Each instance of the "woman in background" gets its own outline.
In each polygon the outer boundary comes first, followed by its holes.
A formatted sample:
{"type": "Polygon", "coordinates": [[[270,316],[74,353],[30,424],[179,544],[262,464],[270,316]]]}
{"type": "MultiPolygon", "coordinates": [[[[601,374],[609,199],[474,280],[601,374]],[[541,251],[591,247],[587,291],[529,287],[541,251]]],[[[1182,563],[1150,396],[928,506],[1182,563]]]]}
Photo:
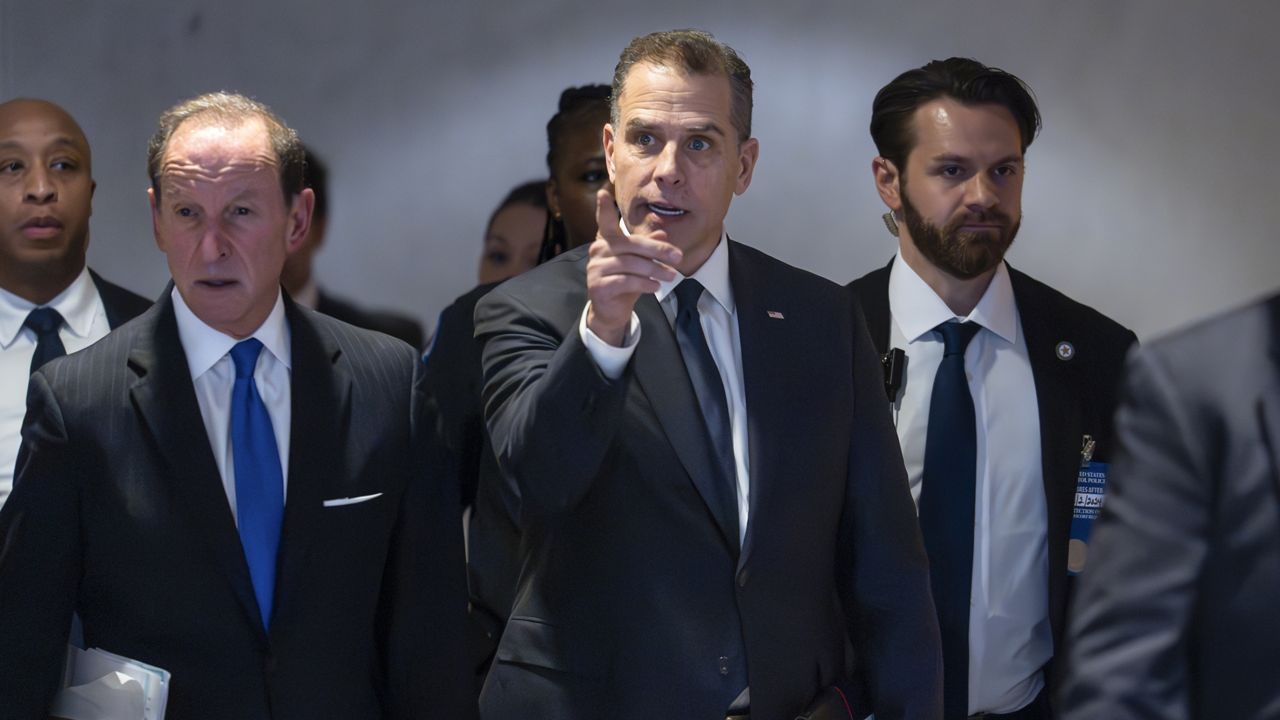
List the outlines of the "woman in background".
{"type": "MultiPolygon", "coordinates": [[[[499,282],[534,265],[514,263],[514,272],[485,276],[493,238],[494,263],[512,260],[515,234],[508,230],[503,213],[508,204],[504,201],[491,220],[481,267],[481,285],[456,300],[440,316],[436,334],[425,357],[428,400],[434,410],[437,437],[450,457],[463,507],[471,509],[467,527],[468,568],[473,658],[477,681],[477,696],[512,606],[519,567],[518,549],[517,498],[504,484],[483,425],[481,398],[481,346],[474,338],[473,312],[478,301],[499,282]],[[501,229],[505,243],[498,243],[495,228],[501,229]]],[[[561,95],[557,111],[547,124],[549,181],[539,184],[549,213],[545,209],[538,263],[594,240],[596,232],[595,213],[596,191],[608,184],[601,131],[609,119],[609,85],[591,85],[566,89],[561,95]]]]}

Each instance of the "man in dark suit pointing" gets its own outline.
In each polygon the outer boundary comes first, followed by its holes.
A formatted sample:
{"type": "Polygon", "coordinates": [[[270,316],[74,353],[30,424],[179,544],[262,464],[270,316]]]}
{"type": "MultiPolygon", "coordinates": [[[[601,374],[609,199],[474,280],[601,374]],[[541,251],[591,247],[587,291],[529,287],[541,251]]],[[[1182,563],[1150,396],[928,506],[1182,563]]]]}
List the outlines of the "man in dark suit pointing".
{"type": "Polygon", "coordinates": [[[486,414],[496,454],[513,487],[522,533],[522,568],[513,609],[480,701],[483,718],[780,718],[797,716],[823,688],[844,679],[846,637],[863,656],[877,718],[935,718],[939,700],[939,654],[923,553],[870,342],[848,294],[842,288],[727,239],[723,223],[732,198],[748,189],[759,146],[750,134],[751,72],[735,52],[701,31],[671,31],[636,38],[623,52],[614,75],[612,119],[603,132],[606,165],[617,195],[598,195],[598,238],[496,288],[477,305],[477,337],[484,341],[486,414]]]}
{"type": "Polygon", "coordinates": [[[1010,720],[1043,720],[1051,717],[1052,658],[1061,650],[1070,576],[1083,563],[1085,535],[1072,518],[1081,466],[1093,477],[1105,474],[1118,376],[1134,334],[1103,315],[1008,267],[1003,258],[1020,226],[1024,155],[1040,126],[1040,114],[1029,91],[1017,77],[969,59],[951,58],[903,73],[877,93],[870,129],[880,155],[871,163],[877,190],[889,210],[884,219],[898,239],[898,253],[888,266],[852,282],[879,351],[905,350],[906,368],[890,399],[930,561],[931,581],[942,634],[946,684],[946,720],[961,720],[975,714],[1010,720]],[[1067,562],[1074,544],[1077,564],[1067,562]]]}
{"type": "Polygon", "coordinates": [[[283,296],[278,279],[287,253],[303,241],[311,215],[312,193],[303,187],[302,150],[295,134],[263,105],[241,96],[215,92],[167,110],[150,145],[151,201],[156,238],[173,274],[173,287],[152,309],[91,348],[48,364],[33,376],[16,491],[0,516],[0,704],[5,718],[43,718],[54,691],[72,611],[83,619],[85,643],[171,671],[168,711],[170,718],[465,718],[464,591],[456,500],[423,473],[428,450],[417,443],[416,352],[406,344],[300,308],[283,296]]]}

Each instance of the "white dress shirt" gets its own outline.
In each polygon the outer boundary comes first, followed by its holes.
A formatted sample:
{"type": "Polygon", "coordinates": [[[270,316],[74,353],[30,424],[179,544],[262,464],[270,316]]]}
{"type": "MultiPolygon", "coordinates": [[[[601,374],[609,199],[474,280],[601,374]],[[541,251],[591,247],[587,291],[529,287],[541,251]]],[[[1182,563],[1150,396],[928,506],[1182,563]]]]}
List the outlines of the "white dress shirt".
{"type": "MultiPolygon", "coordinates": [[[[240,341],[206,325],[192,312],[175,287],[172,294],[179,335],[186,356],[198,403],[213,454],[234,518],[237,512],[233,454],[230,432],[231,397],[235,379],[235,366],[229,352],[240,341]]],[[[287,495],[291,418],[291,344],[282,295],[278,295],[275,305],[264,322],[251,336],[263,344],[254,372],[255,384],[269,414],[279,453],[286,502],[287,495]]]]}
{"type": "MultiPolygon", "coordinates": [[[[38,306],[0,287],[0,507],[5,502],[12,488],[16,459],[21,440],[21,428],[26,409],[26,400],[31,364],[37,342],[35,332],[23,326],[28,314],[38,306]]],[[[105,336],[110,331],[103,303],[86,267],[69,286],[44,306],[56,309],[65,321],[59,331],[59,336],[68,354],[83,349],[105,336]]]]}
{"type": "MultiPolygon", "coordinates": [[[[1043,484],[1039,418],[1034,379],[1007,268],[1002,263],[975,309],[961,321],[974,321],[982,327],[966,349],[965,368],[975,407],[977,438],[976,496],[969,638],[969,714],[1015,712],[1033,700],[1044,686],[1041,668],[1053,652],[1048,608],[1047,508],[1043,484]]],[[[943,341],[931,329],[957,316],[899,255],[892,265],[889,282],[891,316],[890,348],[903,348],[908,355],[904,383],[895,409],[897,429],[914,499],[918,502],[921,489],[932,387],[943,353],[943,341]]]]}
{"type": "MultiPolygon", "coordinates": [[[[728,245],[723,235],[717,247],[692,277],[702,284],[705,290],[698,302],[701,326],[724,386],[730,419],[736,479],[740,545],[745,540],[749,517],[750,476],[746,409],[738,318],[729,276],[728,245]]],[[[580,318],[579,331],[586,346],[602,373],[611,378],[620,377],[641,339],[641,329],[638,316],[633,312],[623,347],[612,346],[600,338],[587,327],[586,320],[588,304],[580,318]]],[[[677,311],[674,288],[686,278],[678,273],[676,279],[662,282],[655,296],[673,327],[677,311]]]]}

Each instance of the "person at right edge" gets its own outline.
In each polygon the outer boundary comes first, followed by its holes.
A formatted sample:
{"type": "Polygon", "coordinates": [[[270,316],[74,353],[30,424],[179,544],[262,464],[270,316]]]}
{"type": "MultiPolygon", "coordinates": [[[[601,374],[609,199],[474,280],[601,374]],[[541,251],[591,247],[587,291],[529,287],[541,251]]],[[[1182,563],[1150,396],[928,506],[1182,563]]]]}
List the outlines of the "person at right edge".
{"type": "Polygon", "coordinates": [[[750,130],[752,83],[749,68],[735,51],[701,31],[678,30],[637,37],[624,49],[614,72],[611,120],[603,129],[604,156],[615,193],[597,193],[597,238],[495,288],[476,305],[476,337],[483,342],[485,412],[493,449],[518,495],[522,563],[513,608],[481,695],[482,718],[778,720],[806,716],[850,717],[837,685],[845,679],[845,643],[858,651],[873,710],[880,719],[938,719],[941,707],[941,656],[926,559],[881,384],[879,363],[850,292],[727,238],[724,221],[733,197],[747,191],[760,149],[750,130]]]}
{"type": "Polygon", "coordinates": [[[1077,496],[1097,499],[1104,488],[1120,372],[1135,335],[1114,321],[1008,266],[1003,259],[1019,228],[1026,151],[1041,124],[1032,93],[1018,77],[970,59],[950,58],[907,71],[882,88],[873,103],[871,133],[879,154],[871,164],[876,188],[890,211],[883,219],[898,241],[898,253],[887,266],[852,282],[878,350],[886,355],[886,384],[930,562],[932,589],[943,640],[945,719],[1040,720],[1056,717],[1051,701],[1055,657],[1061,656],[1067,601],[1084,560],[1091,506],[1075,508],[1077,496]]]}

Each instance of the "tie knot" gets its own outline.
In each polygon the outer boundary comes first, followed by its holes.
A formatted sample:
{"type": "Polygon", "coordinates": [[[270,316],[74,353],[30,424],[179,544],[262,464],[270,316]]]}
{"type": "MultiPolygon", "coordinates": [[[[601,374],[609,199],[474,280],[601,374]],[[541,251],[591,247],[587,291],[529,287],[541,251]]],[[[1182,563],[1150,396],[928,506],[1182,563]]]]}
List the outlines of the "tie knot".
{"type": "Polygon", "coordinates": [[[241,379],[252,377],[258,357],[263,346],[259,340],[251,338],[238,343],[229,351],[235,365],[236,377],[241,379]]]}
{"type": "Polygon", "coordinates": [[[48,335],[57,331],[64,321],[62,316],[54,309],[50,307],[40,307],[32,310],[24,321],[24,325],[34,331],[38,337],[48,335]]]}
{"type": "Polygon", "coordinates": [[[944,344],[944,357],[964,353],[969,343],[979,330],[981,326],[974,322],[957,323],[948,321],[940,324],[935,329],[942,337],[944,344]]]}
{"type": "Polygon", "coordinates": [[[686,278],[677,285],[674,291],[678,303],[677,312],[680,313],[687,311],[697,312],[697,304],[705,288],[696,279],[690,278],[686,278]]]}

